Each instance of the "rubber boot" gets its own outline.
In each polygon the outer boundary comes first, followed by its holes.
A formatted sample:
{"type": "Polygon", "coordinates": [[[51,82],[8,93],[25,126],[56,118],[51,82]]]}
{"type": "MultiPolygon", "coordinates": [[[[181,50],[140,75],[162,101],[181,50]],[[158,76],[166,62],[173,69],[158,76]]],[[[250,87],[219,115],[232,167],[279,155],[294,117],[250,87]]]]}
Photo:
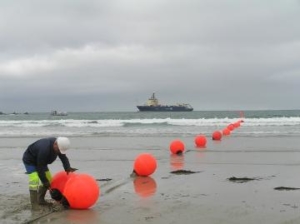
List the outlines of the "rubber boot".
{"type": "Polygon", "coordinates": [[[45,197],[47,190],[48,189],[43,186],[39,186],[38,195],[38,204],[40,205],[44,205],[48,206],[53,204],[51,203],[50,203],[45,200],[45,197]]]}
{"type": "Polygon", "coordinates": [[[33,212],[34,211],[35,211],[39,210],[38,197],[38,192],[34,190],[30,190],[30,200],[33,212]]]}

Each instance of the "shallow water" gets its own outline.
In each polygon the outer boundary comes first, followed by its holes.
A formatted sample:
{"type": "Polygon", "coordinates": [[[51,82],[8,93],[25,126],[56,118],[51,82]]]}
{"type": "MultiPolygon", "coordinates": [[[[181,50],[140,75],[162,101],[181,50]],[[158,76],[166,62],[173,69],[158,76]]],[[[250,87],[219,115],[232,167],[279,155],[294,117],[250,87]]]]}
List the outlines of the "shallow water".
{"type": "MultiPolygon", "coordinates": [[[[299,213],[300,205],[298,198],[300,191],[277,191],[273,189],[279,186],[300,188],[300,179],[298,175],[300,168],[300,137],[291,135],[268,136],[260,135],[247,136],[239,134],[244,130],[248,130],[248,126],[241,126],[229,136],[225,137],[220,141],[213,141],[207,137],[207,146],[203,148],[195,148],[193,135],[181,136],[176,135],[166,136],[93,136],[70,137],[72,143],[72,147],[67,154],[73,167],[79,168],[78,172],[91,174],[95,179],[113,179],[109,182],[98,181],[101,193],[100,197],[97,202],[90,210],[84,211],[73,210],[52,214],[40,219],[40,223],[50,222],[61,223],[177,223],[185,222],[190,223],[202,222],[211,223],[299,223],[300,219],[299,213]],[[157,159],[157,169],[150,179],[144,180],[136,180],[129,177],[132,171],[134,159],[141,153],[152,153],[157,159]],[[186,150],[182,156],[170,155],[169,144],[173,139],[179,139],[184,142],[186,150]],[[258,180],[250,181],[246,183],[234,183],[227,180],[232,176],[239,177],[257,178],[258,180]],[[179,169],[190,170],[196,173],[188,175],[175,175],[170,172],[179,169]]],[[[0,174],[1,180],[0,187],[2,208],[1,219],[7,223],[19,223],[34,218],[29,209],[27,178],[21,159],[24,150],[36,137],[2,137],[0,143],[0,174]]],[[[53,174],[63,169],[59,159],[49,166],[53,174]]]]}

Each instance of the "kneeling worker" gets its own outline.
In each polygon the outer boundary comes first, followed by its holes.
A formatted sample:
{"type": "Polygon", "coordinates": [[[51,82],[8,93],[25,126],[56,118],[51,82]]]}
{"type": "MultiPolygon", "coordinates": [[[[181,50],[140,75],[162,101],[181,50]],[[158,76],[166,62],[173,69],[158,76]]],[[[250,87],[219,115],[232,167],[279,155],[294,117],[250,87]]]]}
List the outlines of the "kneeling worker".
{"type": "Polygon", "coordinates": [[[64,137],[60,137],[56,138],[52,137],[50,138],[44,138],[37,141],[28,146],[26,150],[23,155],[23,162],[25,166],[27,174],[29,175],[29,182],[30,200],[33,210],[39,209],[39,205],[49,205],[49,203],[45,201],[45,196],[48,189],[50,190],[50,185],[52,177],[50,172],[48,168],[48,164],[50,164],[56,160],[57,156],[59,157],[63,165],[64,169],[67,173],[76,171],[78,169],[71,168],[70,163],[68,158],[65,154],[70,146],[70,142],[68,138],[64,137]],[[43,184],[39,187],[39,181],[43,184]]]}

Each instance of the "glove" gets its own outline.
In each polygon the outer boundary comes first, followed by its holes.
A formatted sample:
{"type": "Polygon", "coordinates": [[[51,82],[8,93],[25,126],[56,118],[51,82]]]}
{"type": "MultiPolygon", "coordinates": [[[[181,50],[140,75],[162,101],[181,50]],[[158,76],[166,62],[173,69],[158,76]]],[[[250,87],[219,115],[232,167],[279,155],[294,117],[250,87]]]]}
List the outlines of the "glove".
{"type": "Polygon", "coordinates": [[[69,174],[71,172],[75,172],[77,169],[78,171],[78,169],[70,167],[70,168],[66,170],[66,173],[69,174]]]}
{"type": "Polygon", "coordinates": [[[50,193],[51,198],[57,201],[60,201],[61,200],[63,196],[59,190],[57,189],[52,189],[51,188],[50,193]]]}

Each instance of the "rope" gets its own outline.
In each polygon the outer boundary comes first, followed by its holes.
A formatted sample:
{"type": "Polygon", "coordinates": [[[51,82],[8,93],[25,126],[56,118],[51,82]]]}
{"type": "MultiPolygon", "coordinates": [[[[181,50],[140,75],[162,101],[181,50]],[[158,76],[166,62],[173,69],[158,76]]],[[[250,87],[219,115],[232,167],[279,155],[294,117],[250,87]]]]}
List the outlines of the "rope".
{"type": "Polygon", "coordinates": [[[51,214],[55,212],[55,210],[54,212],[53,210],[49,212],[41,215],[37,217],[23,223],[24,224],[31,224],[38,220],[51,214]]]}

